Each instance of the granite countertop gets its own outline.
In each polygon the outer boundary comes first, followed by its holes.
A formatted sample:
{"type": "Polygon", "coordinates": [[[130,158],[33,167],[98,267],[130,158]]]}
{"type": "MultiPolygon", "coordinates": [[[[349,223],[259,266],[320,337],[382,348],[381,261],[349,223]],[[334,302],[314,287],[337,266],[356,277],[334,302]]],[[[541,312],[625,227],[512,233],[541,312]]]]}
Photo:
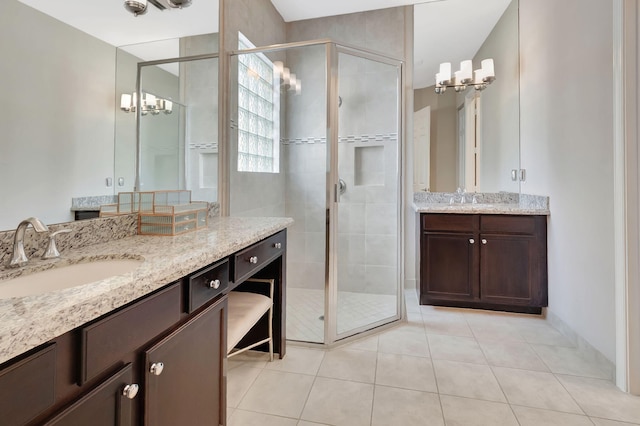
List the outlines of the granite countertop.
{"type": "Polygon", "coordinates": [[[413,199],[413,210],[418,213],[441,213],[464,214],[494,214],[517,215],[550,215],[549,204],[549,197],[543,196],[507,192],[489,193],[471,193],[415,192],[413,199]],[[461,199],[465,199],[465,203],[460,203],[461,199]]]}
{"type": "Polygon", "coordinates": [[[464,214],[495,214],[518,215],[550,215],[549,208],[530,206],[522,206],[518,203],[476,204],[467,203],[465,204],[433,203],[421,201],[414,201],[413,206],[414,210],[419,213],[441,213],[464,214]]]}
{"type": "Polygon", "coordinates": [[[63,253],[60,259],[45,261],[35,259],[23,269],[0,269],[0,280],[51,268],[60,265],[103,259],[139,259],[144,261],[132,272],[73,288],[32,296],[0,299],[0,363],[10,359],[79,326],[147,294],[190,273],[208,265],[290,226],[294,220],[287,218],[254,218],[224,217],[211,220],[207,228],[173,237],[135,236],[93,245],[63,253]]]}

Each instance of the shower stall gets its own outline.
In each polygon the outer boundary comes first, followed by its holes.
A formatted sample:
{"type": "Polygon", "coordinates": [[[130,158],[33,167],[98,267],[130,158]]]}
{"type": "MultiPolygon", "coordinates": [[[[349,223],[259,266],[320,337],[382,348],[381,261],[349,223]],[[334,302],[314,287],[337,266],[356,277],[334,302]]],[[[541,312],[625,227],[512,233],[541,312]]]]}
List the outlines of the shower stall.
{"type": "Polygon", "coordinates": [[[328,344],[400,319],[401,295],[401,185],[402,61],[370,51],[325,40],[320,40],[256,48],[240,34],[239,50],[231,54],[230,71],[230,214],[234,216],[289,216],[296,221],[288,231],[286,283],[287,293],[287,336],[289,340],[328,344]]]}

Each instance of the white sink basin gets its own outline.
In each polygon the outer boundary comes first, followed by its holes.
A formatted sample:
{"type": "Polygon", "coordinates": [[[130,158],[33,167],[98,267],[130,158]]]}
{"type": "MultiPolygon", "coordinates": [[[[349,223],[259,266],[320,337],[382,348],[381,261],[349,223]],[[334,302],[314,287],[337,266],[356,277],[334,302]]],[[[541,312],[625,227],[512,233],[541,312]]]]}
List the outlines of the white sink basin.
{"type": "Polygon", "coordinates": [[[0,299],[29,296],[70,288],[128,273],[140,266],[143,260],[129,259],[106,259],[55,267],[48,270],[33,273],[6,280],[0,282],[0,299]]]}

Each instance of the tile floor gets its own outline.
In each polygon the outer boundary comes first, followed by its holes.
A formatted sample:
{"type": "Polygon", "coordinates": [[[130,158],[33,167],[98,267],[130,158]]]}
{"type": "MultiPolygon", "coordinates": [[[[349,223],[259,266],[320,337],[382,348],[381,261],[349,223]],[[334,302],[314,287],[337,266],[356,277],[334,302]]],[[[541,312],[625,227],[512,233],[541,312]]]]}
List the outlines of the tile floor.
{"type": "MultiPolygon", "coordinates": [[[[321,318],[324,314],[324,290],[293,288],[287,288],[287,338],[294,341],[320,343],[324,342],[324,324],[321,318]]],[[[393,295],[374,294],[338,291],[338,332],[342,333],[351,330],[388,318],[395,317],[397,310],[397,297],[393,295]]]]}
{"type": "Polygon", "coordinates": [[[230,426],[296,426],[340,425],[409,426],[413,425],[482,426],[518,425],[523,426],[618,426],[640,424],[640,398],[623,393],[612,384],[608,367],[584,356],[560,333],[540,318],[522,315],[421,306],[410,292],[407,296],[408,322],[383,332],[331,350],[312,349],[288,345],[286,358],[269,363],[262,354],[250,353],[229,360],[228,381],[228,417],[230,426]]]}

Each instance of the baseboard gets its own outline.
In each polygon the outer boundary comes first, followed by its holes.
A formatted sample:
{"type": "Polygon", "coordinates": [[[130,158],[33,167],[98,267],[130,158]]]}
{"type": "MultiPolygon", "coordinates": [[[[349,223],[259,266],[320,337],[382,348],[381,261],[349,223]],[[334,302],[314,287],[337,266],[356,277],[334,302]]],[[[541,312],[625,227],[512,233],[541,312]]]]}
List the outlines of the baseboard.
{"type": "Polygon", "coordinates": [[[587,359],[593,360],[603,367],[609,374],[609,378],[613,383],[615,380],[615,364],[594,347],[576,332],[563,320],[557,315],[547,308],[543,312],[543,314],[552,326],[562,333],[587,359]]]}

